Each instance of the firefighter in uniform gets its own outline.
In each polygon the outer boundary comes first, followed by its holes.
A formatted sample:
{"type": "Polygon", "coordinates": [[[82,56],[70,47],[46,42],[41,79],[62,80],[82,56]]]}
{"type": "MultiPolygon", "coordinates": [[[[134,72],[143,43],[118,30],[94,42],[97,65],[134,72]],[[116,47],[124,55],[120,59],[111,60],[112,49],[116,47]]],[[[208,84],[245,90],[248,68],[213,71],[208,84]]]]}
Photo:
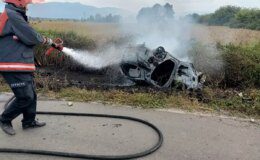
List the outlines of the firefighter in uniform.
{"type": "Polygon", "coordinates": [[[23,116],[22,125],[23,129],[42,127],[46,125],[46,123],[36,121],[36,114],[37,96],[35,90],[33,73],[35,70],[33,48],[35,45],[42,44],[55,45],[51,39],[44,37],[36,32],[33,28],[29,26],[28,19],[26,15],[27,5],[34,2],[36,0],[3,0],[7,3],[4,12],[0,16],[0,72],[5,80],[9,85],[15,95],[15,99],[11,102],[5,110],[0,116],[0,126],[4,132],[10,135],[15,135],[15,131],[12,126],[12,121],[17,117],[22,114],[23,116]]]}

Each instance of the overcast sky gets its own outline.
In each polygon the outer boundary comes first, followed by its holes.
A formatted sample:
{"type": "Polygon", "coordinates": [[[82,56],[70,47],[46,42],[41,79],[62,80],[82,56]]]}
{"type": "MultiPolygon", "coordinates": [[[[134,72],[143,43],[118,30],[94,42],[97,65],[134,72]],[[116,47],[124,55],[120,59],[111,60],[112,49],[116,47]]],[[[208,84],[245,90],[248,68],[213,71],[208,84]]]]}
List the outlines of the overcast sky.
{"type": "Polygon", "coordinates": [[[221,6],[228,5],[232,5],[244,7],[256,8],[260,8],[260,0],[45,0],[48,2],[79,2],[88,5],[92,5],[98,7],[116,7],[126,9],[133,12],[137,12],[140,8],[145,7],[151,6],[156,3],[164,4],[164,3],[168,2],[173,4],[176,13],[178,14],[195,13],[193,12],[200,13],[207,13],[215,11],[215,10],[221,6]]]}
{"type": "Polygon", "coordinates": [[[163,4],[167,2],[174,4],[175,11],[178,12],[198,12],[203,13],[208,12],[212,12],[221,6],[226,5],[234,5],[244,7],[256,8],[260,8],[260,0],[46,0],[49,1],[61,1],[76,2],[80,2],[85,4],[92,5],[100,7],[115,7],[127,9],[131,11],[137,12],[138,10],[144,6],[150,6],[156,3],[160,3],[163,4]]]}

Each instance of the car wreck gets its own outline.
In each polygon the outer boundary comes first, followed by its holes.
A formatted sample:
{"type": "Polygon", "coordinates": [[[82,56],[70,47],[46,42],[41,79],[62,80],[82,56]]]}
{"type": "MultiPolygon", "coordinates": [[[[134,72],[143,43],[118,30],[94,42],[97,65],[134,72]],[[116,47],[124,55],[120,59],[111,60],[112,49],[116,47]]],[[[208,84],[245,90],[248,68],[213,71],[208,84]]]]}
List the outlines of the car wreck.
{"type": "Polygon", "coordinates": [[[121,69],[124,75],[134,82],[138,84],[142,83],[146,83],[155,86],[159,88],[164,88],[181,87],[190,90],[196,91],[201,90],[206,79],[203,73],[196,71],[193,64],[191,63],[181,61],[175,58],[162,47],[158,47],[157,49],[153,50],[148,49],[145,45],[141,45],[134,48],[136,55],[136,60],[131,60],[125,61],[121,63],[121,69]]]}

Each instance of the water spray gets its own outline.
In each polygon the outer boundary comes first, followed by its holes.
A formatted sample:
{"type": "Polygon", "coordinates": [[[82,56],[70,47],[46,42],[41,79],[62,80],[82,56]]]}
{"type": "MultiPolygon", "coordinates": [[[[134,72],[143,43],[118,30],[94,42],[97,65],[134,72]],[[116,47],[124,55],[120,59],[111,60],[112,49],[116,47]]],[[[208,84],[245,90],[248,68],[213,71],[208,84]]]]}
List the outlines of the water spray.
{"type": "Polygon", "coordinates": [[[60,38],[58,38],[54,40],[54,43],[50,49],[49,48],[45,54],[45,55],[49,57],[50,56],[57,58],[55,57],[62,57],[59,59],[60,63],[64,59],[65,55],[69,57],[74,61],[79,64],[87,68],[96,69],[101,69],[114,65],[118,65],[123,61],[133,59],[135,58],[135,55],[127,49],[128,48],[124,46],[118,47],[114,46],[104,47],[103,50],[99,50],[94,52],[90,52],[86,50],[82,51],[83,50],[77,50],[69,48],[63,46],[63,40],[60,38]]]}

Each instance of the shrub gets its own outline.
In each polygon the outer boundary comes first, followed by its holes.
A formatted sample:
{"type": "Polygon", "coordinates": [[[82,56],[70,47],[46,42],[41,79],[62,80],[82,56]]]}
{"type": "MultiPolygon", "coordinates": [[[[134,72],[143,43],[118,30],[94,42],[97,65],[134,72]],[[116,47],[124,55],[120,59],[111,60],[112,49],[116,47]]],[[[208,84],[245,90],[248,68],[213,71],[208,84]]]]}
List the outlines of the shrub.
{"type": "Polygon", "coordinates": [[[248,45],[244,45],[237,46],[232,44],[222,45],[217,43],[217,46],[211,45],[204,45],[197,42],[192,44],[192,48],[189,54],[195,66],[196,70],[200,71],[206,74],[208,78],[207,79],[207,85],[224,88],[228,87],[229,88],[235,88],[239,87],[239,88],[243,89],[247,87],[260,87],[260,42],[255,44],[248,45]]]}
{"type": "Polygon", "coordinates": [[[225,76],[223,81],[223,85],[230,87],[254,87],[252,86],[260,87],[260,43],[257,43],[259,44],[244,46],[236,46],[231,44],[222,46],[219,46],[219,48],[222,52],[222,56],[225,62],[225,76]]]}

